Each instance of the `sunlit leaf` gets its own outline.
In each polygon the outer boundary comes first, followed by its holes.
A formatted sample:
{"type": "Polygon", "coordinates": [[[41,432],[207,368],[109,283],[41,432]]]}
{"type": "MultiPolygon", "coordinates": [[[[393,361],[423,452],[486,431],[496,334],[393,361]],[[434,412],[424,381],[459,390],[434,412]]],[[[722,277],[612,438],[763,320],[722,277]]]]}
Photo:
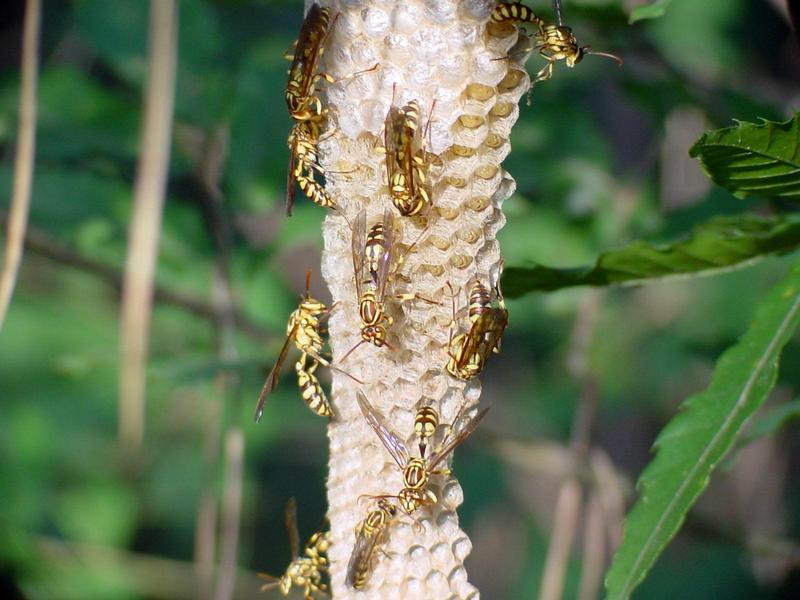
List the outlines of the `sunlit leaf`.
{"type": "Polygon", "coordinates": [[[654,0],[652,3],[634,8],[631,12],[629,18],[629,23],[633,23],[640,20],[656,18],[662,16],[670,4],[672,0],[654,0]]]}
{"type": "Polygon", "coordinates": [[[645,577],[664,548],[679,529],[687,513],[708,483],[712,471],[731,449],[741,429],[762,405],[776,382],[781,351],[800,323],[800,261],[796,261],[787,279],[777,285],[760,304],[749,328],[742,338],[720,357],[707,390],[690,397],[683,405],[681,411],[660,433],[654,445],[658,454],[645,469],[637,485],[641,495],[626,519],[623,542],[617,551],[607,578],[608,599],[614,600],[627,599],[645,577]]]}
{"type": "Polygon", "coordinates": [[[751,215],[719,217],[696,227],[691,236],[673,244],[655,245],[639,241],[619,249],[610,250],[600,255],[593,267],[553,268],[535,264],[529,267],[508,267],[503,276],[503,288],[507,296],[516,297],[532,291],[550,291],[575,286],[637,285],[674,278],[706,276],[745,267],[768,255],[788,253],[800,246],[800,217],[788,216],[763,218],[751,215]]]}
{"type": "Polygon", "coordinates": [[[800,202],[800,114],[783,123],[767,121],[758,124],[742,122],[733,127],[707,132],[690,148],[690,155],[700,159],[704,169],[714,182],[727,189],[737,197],[743,198],[752,194],[769,197],[779,197],[800,202]]]}

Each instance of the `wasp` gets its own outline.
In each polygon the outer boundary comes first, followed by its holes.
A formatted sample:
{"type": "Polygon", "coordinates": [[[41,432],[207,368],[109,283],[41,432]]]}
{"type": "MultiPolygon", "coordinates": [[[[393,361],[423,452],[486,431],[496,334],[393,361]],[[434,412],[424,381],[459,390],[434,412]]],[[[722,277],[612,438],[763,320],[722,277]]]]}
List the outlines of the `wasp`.
{"type": "Polygon", "coordinates": [[[606,57],[616,61],[620,66],[624,63],[618,56],[603,52],[591,51],[589,46],[580,46],[570,27],[563,25],[562,9],[560,0],[553,0],[557,20],[557,24],[549,24],[525,5],[517,2],[501,2],[496,5],[491,16],[492,21],[499,23],[504,22],[520,22],[533,24],[537,30],[535,35],[536,43],[535,47],[546,62],[545,66],[538,72],[534,79],[534,83],[551,79],[554,69],[555,63],[563,59],[567,67],[572,68],[582,60],[586,54],[591,54],[606,57]]]}
{"type": "Polygon", "coordinates": [[[264,573],[259,573],[258,577],[271,581],[260,588],[262,592],[277,586],[284,596],[288,596],[293,586],[303,589],[305,600],[314,600],[316,594],[328,594],[329,586],[323,582],[323,576],[329,572],[329,564],[327,556],[331,538],[329,531],[315,533],[311,537],[300,555],[296,504],[295,499],[290,497],[285,510],[285,525],[289,537],[292,560],[284,574],[279,579],[264,573]]]}
{"type": "Polygon", "coordinates": [[[422,406],[417,411],[414,422],[414,432],[419,441],[420,456],[424,459],[427,449],[428,441],[432,438],[439,426],[439,416],[437,411],[429,406],[422,406]]]}
{"type": "MultiPolygon", "coordinates": [[[[296,121],[306,121],[320,116],[323,112],[321,99],[315,95],[315,84],[321,79],[334,83],[334,79],[331,75],[317,70],[324,51],[325,43],[333,28],[331,21],[331,8],[323,8],[315,2],[307,12],[294,47],[285,94],[285,98],[290,115],[296,121]]],[[[338,19],[338,14],[333,22],[338,19]]]]}
{"type": "Polygon", "coordinates": [[[320,364],[339,371],[351,377],[348,373],[334,366],[322,354],[323,344],[321,320],[329,315],[332,309],[310,295],[310,271],[306,275],[306,289],[298,306],[291,314],[287,323],[286,338],[276,361],[268,375],[259,396],[254,416],[256,423],[261,420],[265,403],[268,396],[278,386],[281,369],[292,343],[300,350],[301,356],[295,367],[302,396],[309,408],[320,416],[331,417],[333,413],[332,408],[317,378],[314,373],[320,364]],[[307,366],[310,359],[311,365],[307,366]]]}
{"type": "Polygon", "coordinates": [[[288,145],[290,149],[290,158],[287,176],[286,207],[287,215],[291,216],[295,197],[295,182],[311,201],[324,208],[337,208],[336,204],[321,184],[315,178],[315,172],[324,173],[318,163],[317,149],[320,137],[320,131],[324,120],[320,115],[310,119],[297,122],[292,128],[288,140],[288,145]]]}
{"type": "Polygon", "coordinates": [[[345,584],[358,590],[365,587],[367,578],[372,568],[376,548],[385,541],[389,526],[397,516],[397,507],[386,499],[380,498],[377,503],[376,507],[370,511],[364,519],[358,523],[355,529],[355,544],[348,563],[345,584]]]}
{"type": "MultiPolygon", "coordinates": [[[[361,327],[360,331],[362,339],[345,354],[344,360],[363,343],[368,342],[379,348],[385,346],[391,348],[387,341],[387,328],[392,325],[393,319],[386,311],[385,305],[387,284],[392,272],[392,267],[403,259],[395,260],[394,217],[391,209],[386,209],[382,221],[375,223],[367,234],[366,225],[366,210],[360,211],[352,228],[352,252],[356,290],[361,327]]],[[[399,301],[418,299],[433,304],[438,303],[413,293],[397,294],[392,296],[399,301]]],[[[418,242],[415,241],[406,253],[418,242]]]]}
{"type": "Polygon", "coordinates": [[[386,150],[386,160],[388,184],[392,201],[402,216],[413,216],[419,214],[430,205],[430,195],[426,185],[429,160],[428,154],[424,148],[424,132],[419,143],[417,138],[420,110],[417,102],[413,100],[401,108],[391,106],[387,115],[384,126],[384,142],[386,150]]]}
{"type": "Polygon", "coordinates": [[[332,29],[331,10],[314,3],[306,14],[295,45],[285,93],[285,98],[290,115],[295,122],[288,139],[290,158],[287,180],[287,197],[286,206],[287,214],[291,215],[294,202],[296,182],[312,201],[324,208],[336,205],[314,177],[314,170],[321,171],[317,161],[317,146],[324,121],[322,103],[315,93],[315,85],[321,78],[333,84],[334,78],[326,73],[317,70],[324,51],[325,43],[332,29]]]}
{"type": "Polygon", "coordinates": [[[311,366],[307,368],[304,355],[295,365],[298,382],[302,397],[307,406],[316,414],[322,417],[332,418],[333,414],[332,407],[318,379],[314,373],[320,364],[317,360],[312,360],[311,366]]]}
{"type": "Polygon", "coordinates": [[[363,415],[403,473],[403,489],[395,496],[380,496],[380,498],[396,498],[401,509],[410,516],[422,506],[435,504],[438,500],[436,494],[427,487],[431,475],[450,475],[449,468],[437,469],[440,463],[473,432],[488,411],[488,406],[459,426],[465,405],[460,409],[441,444],[434,449],[430,456],[411,457],[405,443],[387,424],[384,417],[371,404],[362,392],[358,390],[357,395],[358,403],[363,415]]]}
{"type": "Polygon", "coordinates": [[[468,380],[478,375],[483,369],[485,362],[490,354],[499,352],[502,336],[508,324],[508,314],[498,282],[494,282],[491,291],[476,278],[470,286],[468,313],[471,327],[465,332],[454,336],[453,331],[456,321],[455,294],[451,292],[453,300],[453,322],[448,348],[449,359],[446,368],[447,372],[457,379],[468,380]],[[498,306],[492,306],[492,294],[496,298],[498,306]]]}

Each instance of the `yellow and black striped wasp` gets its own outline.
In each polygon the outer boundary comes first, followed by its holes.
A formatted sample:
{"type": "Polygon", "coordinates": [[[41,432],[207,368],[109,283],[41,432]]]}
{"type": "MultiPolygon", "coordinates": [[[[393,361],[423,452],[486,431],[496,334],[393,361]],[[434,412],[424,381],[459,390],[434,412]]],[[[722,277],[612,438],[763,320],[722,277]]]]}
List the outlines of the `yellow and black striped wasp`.
{"type": "Polygon", "coordinates": [[[455,294],[451,291],[453,302],[453,319],[448,347],[449,358],[446,367],[447,373],[460,380],[468,380],[478,375],[483,369],[489,354],[499,352],[502,336],[508,324],[508,314],[497,279],[491,287],[491,291],[476,278],[470,285],[468,310],[470,326],[466,332],[453,336],[453,330],[456,326],[455,294]],[[493,295],[498,305],[493,307],[493,295]]]}
{"type": "Polygon", "coordinates": [[[330,84],[343,81],[359,74],[377,69],[378,65],[337,80],[332,75],[318,70],[325,46],[339,16],[331,17],[331,9],[322,7],[315,2],[307,12],[291,56],[287,52],[286,57],[292,60],[285,92],[285,98],[290,116],[295,122],[289,136],[290,159],[287,177],[286,210],[288,215],[292,214],[295,196],[295,182],[314,204],[327,208],[336,208],[336,203],[315,178],[316,171],[324,175],[324,171],[318,164],[317,148],[326,118],[321,99],[316,94],[316,84],[322,79],[330,84]]]}
{"type": "Polygon", "coordinates": [[[617,61],[620,66],[624,63],[618,56],[609,53],[592,51],[589,46],[580,46],[570,27],[563,25],[563,19],[562,8],[560,0],[553,0],[554,10],[556,17],[556,24],[549,24],[543,19],[534,13],[532,9],[519,2],[499,2],[495,7],[491,16],[492,21],[496,23],[510,22],[531,23],[536,27],[535,37],[536,41],[535,47],[547,63],[534,77],[533,84],[551,79],[556,61],[564,60],[567,67],[572,68],[582,60],[588,54],[603,56],[617,61]]]}
{"type": "Polygon", "coordinates": [[[321,78],[333,84],[334,78],[327,73],[317,71],[323,54],[326,41],[336,20],[331,21],[331,10],[314,3],[307,12],[294,48],[285,95],[288,110],[295,123],[289,135],[290,161],[288,170],[286,207],[287,215],[291,215],[295,196],[295,181],[313,202],[324,207],[334,207],[335,203],[320,184],[315,179],[315,170],[321,172],[317,159],[317,145],[325,120],[321,101],[315,92],[315,85],[321,78]]]}
{"type": "Polygon", "coordinates": [[[310,281],[311,271],[307,271],[306,289],[297,308],[291,313],[287,323],[286,338],[276,361],[268,375],[259,396],[254,417],[256,422],[261,420],[265,403],[268,396],[278,386],[281,369],[292,343],[300,350],[301,356],[295,367],[302,396],[307,405],[317,415],[330,418],[333,414],[332,408],[314,372],[320,364],[339,371],[351,377],[347,372],[332,365],[322,354],[324,344],[321,320],[329,315],[333,308],[310,296],[310,281]]]}
{"type": "Polygon", "coordinates": [[[426,453],[429,440],[434,436],[439,426],[439,416],[437,411],[429,405],[425,405],[420,407],[417,411],[414,422],[414,432],[417,437],[420,454],[424,459],[426,453]]]}
{"type": "Polygon", "coordinates": [[[318,3],[314,3],[307,12],[294,47],[285,96],[288,110],[294,121],[304,121],[316,118],[323,114],[322,103],[319,97],[315,95],[315,87],[320,78],[332,83],[336,80],[327,73],[317,71],[323,54],[326,41],[339,15],[331,23],[331,9],[321,7],[318,3]]]}
{"type": "MultiPolygon", "coordinates": [[[[353,261],[356,292],[361,323],[361,340],[342,357],[342,362],[360,345],[367,342],[379,347],[387,346],[392,349],[387,340],[387,327],[392,325],[393,319],[386,311],[387,286],[394,269],[403,260],[396,256],[396,250],[393,212],[389,209],[385,209],[382,220],[374,224],[367,234],[366,223],[366,210],[360,211],[352,227],[351,249],[353,261]]],[[[392,295],[396,300],[401,301],[416,299],[435,304],[437,303],[414,293],[392,295]]],[[[406,254],[417,242],[406,250],[406,254]]]]}
{"type": "Polygon", "coordinates": [[[376,549],[386,540],[388,533],[388,528],[397,516],[397,507],[386,499],[379,499],[375,508],[369,511],[366,517],[358,523],[355,529],[355,543],[347,567],[345,584],[355,589],[364,589],[374,561],[376,549]]]}
{"type": "Polygon", "coordinates": [[[462,406],[441,443],[433,450],[429,456],[411,457],[406,444],[390,427],[381,413],[375,409],[361,391],[357,391],[357,400],[363,415],[403,473],[403,488],[396,496],[390,495],[377,496],[380,498],[395,498],[403,512],[410,516],[422,506],[437,504],[438,499],[435,493],[427,487],[431,475],[450,475],[449,468],[436,469],[473,431],[488,412],[488,407],[481,410],[473,416],[462,422],[462,416],[466,405],[462,406]]]}
{"type": "Polygon", "coordinates": [[[290,498],[285,508],[285,525],[289,538],[292,560],[285,572],[279,579],[265,573],[259,573],[258,577],[270,581],[259,589],[264,592],[277,586],[284,596],[288,596],[293,586],[303,589],[305,600],[314,600],[316,594],[329,594],[329,585],[322,580],[329,572],[329,562],[327,556],[331,537],[329,531],[319,532],[312,535],[303,550],[303,554],[300,553],[296,503],[295,498],[290,498]]]}
{"type": "Polygon", "coordinates": [[[323,186],[315,177],[315,172],[324,173],[318,162],[317,148],[320,138],[320,131],[324,123],[324,117],[320,115],[313,118],[297,122],[292,128],[288,140],[288,145],[290,149],[290,158],[287,175],[286,206],[287,215],[291,216],[295,198],[295,184],[299,187],[312,202],[324,208],[337,208],[336,202],[328,193],[323,186]]]}
{"type": "Polygon", "coordinates": [[[430,158],[425,149],[425,134],[418,136],[420,111],[418,103],[414,99],[401,108],[391,105],[384,123],[384,138],[388,185],[392,202],[402,216],[412,216],[422,213],[430,204],[430,197],[427,182],[430,158]]]}

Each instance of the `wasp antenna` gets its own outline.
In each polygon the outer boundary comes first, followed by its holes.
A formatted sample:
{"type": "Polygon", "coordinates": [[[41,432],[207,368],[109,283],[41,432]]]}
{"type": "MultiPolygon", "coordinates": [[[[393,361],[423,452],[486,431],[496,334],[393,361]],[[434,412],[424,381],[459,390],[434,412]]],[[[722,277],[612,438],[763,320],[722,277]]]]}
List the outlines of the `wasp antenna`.
{"type": "Polygon", "coordinates": [[[305,287],[306,297],[308,298],[310,294],[310,282],[312,273],[312,269],[308,269],[306,275],[306,282],[305,287]]]}
{"type": "Polygon", "coordinates": [[[353,352],[365,342],[363,339],[360,341],[347,352],[343,358],[338,361],[339,363],[343,363],[353,352]]]}
{"type": "Polygon", "coordinates": [[[258,573],[256,577],[267,580],[270,583],[266,583],[261,586],[260,591],[263,592],[273,588],[279,585],[280,581],[279,579],[271,575],[264,573],[258,573]]]}
{"type": "Polygon", "coordinates": [[[590,50],[589,47],[585,47],[584,50],[585,54],[594,55],[608,58],[617,62],[618,66],[622,67],[624,63],[623,59],[620,57],[611,53],[590,50]]]}
{"type": "Polygon", "coordinates": [[[364,381],[357,378],[345,370],[338,367],[334,365],[331,365],[330,368],[339,372],[345,375],[360,385],[364,385],[364,381]]]}

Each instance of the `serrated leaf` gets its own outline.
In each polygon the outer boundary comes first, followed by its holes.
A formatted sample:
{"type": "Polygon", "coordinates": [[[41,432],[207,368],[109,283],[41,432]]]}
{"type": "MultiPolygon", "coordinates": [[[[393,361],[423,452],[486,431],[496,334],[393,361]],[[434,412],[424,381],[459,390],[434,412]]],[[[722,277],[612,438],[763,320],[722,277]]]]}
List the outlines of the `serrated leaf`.
{"type": "Polygon", "coordinates": [[[776,286],[760,304],[749,328],[742,338],[720,357],[707,390],[688,398],[680,412],[660,433],[654,445],[657,454],[641,475],[637,487],[640,491],[640,497],[626,519],[623,542],[616,552],[606,582],[609,600],[626,600],[647,574],[657,558],[681,526],[685,516],[708,483],[712,471],[731,449],[739,433],[748,420],[761,406],[775,384],[781,351],[800,323],[800,261],[797,261],[786,279],[776,286]]]}
{"type": "Polygon", "coordinates": [[[631,11],[629,18],[629,25],[640,20],[656,18],[662,16],[670,4],[672,0],[656,0],[650,4],[638,6],[631,11]]]}
{"type": "Polygon", "coordinates": [[[800,114],[795,117],[785,122],[766,121],[762,123],[739,122],[736,126],[705,133],[690,149],[690,156],[699,158],[704,169],[712,180],[741,199],[752,194],[800,201],[800,114]]]}
{"type": "Polygon", "coordinates": [[[710,275],[745,267],[768,255],[789,253],[800,246],[800,217],[792,216],[765,218],[752,215],[741,215],[732,217],[718,217],[696,227],[690,237],[672,244],[654,245],[638,241],[620,249],[609,250],[600,255],[594,266],[578,268],[553,268],[535,264],[530,267],[510,267],[504,271],[502,283],[505,294],[509,297],[517,297],[532,291],[550,291],[575,286],[639,285],[667,279],[710,275]]]}

